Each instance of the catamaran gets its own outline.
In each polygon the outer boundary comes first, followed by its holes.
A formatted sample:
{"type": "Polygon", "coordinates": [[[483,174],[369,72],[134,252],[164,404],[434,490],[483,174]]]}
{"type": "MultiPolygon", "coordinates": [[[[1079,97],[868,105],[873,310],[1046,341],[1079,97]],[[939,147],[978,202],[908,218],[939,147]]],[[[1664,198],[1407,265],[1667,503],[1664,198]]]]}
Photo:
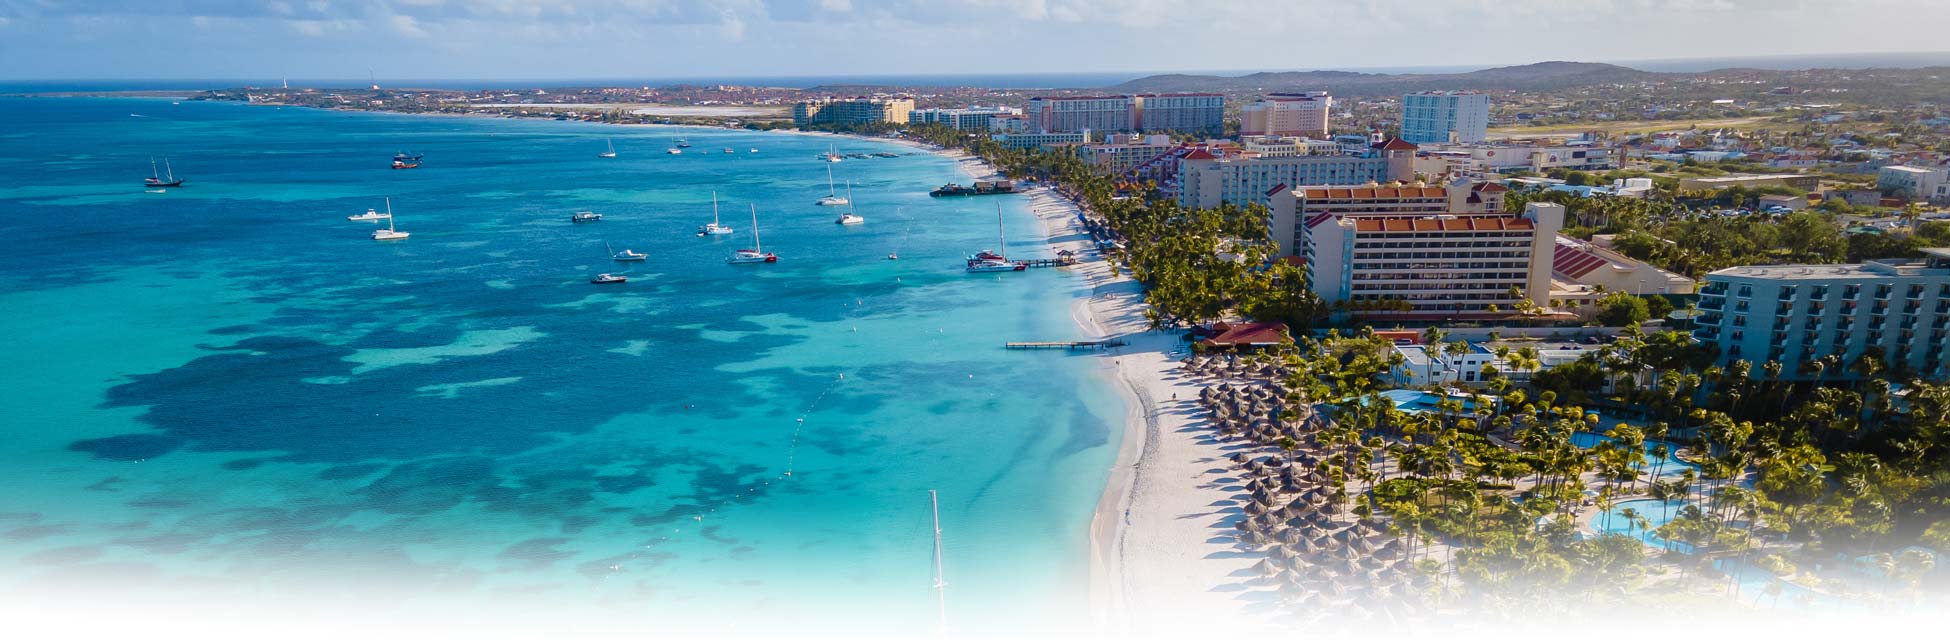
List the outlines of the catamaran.
{"type": "Polygon", "coordinates": [[[395,240],[407,239],[411,235],[406,232],[401,232],[397,231],[394,225],[394,219],[390,207],[390,198],[386,198],[386,219],[389,226],[385,229],[376,230],[371,234],[372,239],[380,241],[395,240]]]}
{"type": "Polygon", "coordinates": [[[999,251],[984,250],[967,258],[965,270],[972,273],[1014,271],[1024,271],[1027,267],[1026,263],[1008,260],[1004,254],[1006,250],[1006,239],[1004,233],[1003,220],[1001,208],[998,203],[997,213],[998,225],[998,245],[1004,248],[999,251]]]}
{"type": "Polygon", "coordinates": [[[834,186],[832,169],[830,163],[828,164],[829,184],[829,195],[818,200],[816,204],[820,206],[838,206],[847,205],[851,202],[849,198],[842,198],[838,196],[834,186]]]}
{"type": "Polygon", "coordinates": [[[615,251],[607,241],[605,245],[613,261],[626,262],[638,262],[647,260],[647,254],[633,251],[627,248],[620,252],[615,251]]]}
{"type": "Polygon", "coordinates": [[[713,222],[705,225],[701,225],[698,229],[697,235],[701,237],[716,235],[728,235],[733,233],[733,229],[727,225],[720,224],[718,209],[718,204],[715,192],[713,192],[713,207],[714,217],[713,222]]]}
{"type": "Polygon", "coordinates": [[[169,188],[182,186],[184,180],[174,178],[173,169],[166,158],[164,166],[167,174],[158,174],[156,166],[152,157],[151,161],[152,169],[152,177],[144,180],[145,187],[155,188],[169,188]]]}
{"type": "Polygon", "coordinates": [[[617,158],[617,153],[613,145],[613,140],[607,140],[606,138],[607,148],[606,152],[599,153],[599,157],[604,158],[617,158]]]}
{"type": "Polygon", "coordinates": [[[851,204],[850,181],[848,187],[848,196],[846,200],[848,204],[848,210],[841,214],[836,220],[836,224],[845,225],[855,225],[864,223],[864,218],[858,215],[856,210],[851,204]]]}
{"type": "Polygon", "coordinates": [[[777,262],[778,258],[775,254],[763,251],[756,220],[755,203],[752,207],[752,220],[754,243],[754,248],[737,250],[731,257],[727,258],[727,264],[772,263],[777,262]]]}

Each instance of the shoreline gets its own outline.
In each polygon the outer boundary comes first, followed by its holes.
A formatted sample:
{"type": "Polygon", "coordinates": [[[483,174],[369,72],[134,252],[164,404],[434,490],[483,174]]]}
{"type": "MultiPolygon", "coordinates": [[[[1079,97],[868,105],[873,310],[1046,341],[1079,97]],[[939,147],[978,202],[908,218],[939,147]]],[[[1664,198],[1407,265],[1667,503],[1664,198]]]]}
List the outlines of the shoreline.
{"type": "Polygon", "coordinates": [[[1250,624],[1235,617],[1247,604],[1220,588],[1235,581],[1234,573],[1249,568],[1256,557],[1239,553],[1229,541],[1212,542],[1237,513],[1230,486],[1217,481],[1230,475],[1220,449],[1202,441],[1205,419],[1194,403],[1201,385],[1181,372],[1172,350],[1184,346],[1177,333],[1149,331],[1141,285],[1127,275],[1112,270],[1076,217],[1080,207],[1045,186],[1028,191],[1031,212],[1039,219],[1051,251],[1068,249],[1079,256],[1078,273],[1087,280],[1091,295],[1072,304],[1071,318],[1089,338],[1122,336],[1129,345],[1114,349],[1098,371],[1125,404],[1125,419],[1119,445],[1089,527],[1090,579],[1088,594],[1091,621],[1098,633],[1107,636],[1153,635],[1168,628],[1172,634],[1206,633],[1212,629],[1183,626],[1208,614],[1225,617],[1220,627],[1250,624]]]}

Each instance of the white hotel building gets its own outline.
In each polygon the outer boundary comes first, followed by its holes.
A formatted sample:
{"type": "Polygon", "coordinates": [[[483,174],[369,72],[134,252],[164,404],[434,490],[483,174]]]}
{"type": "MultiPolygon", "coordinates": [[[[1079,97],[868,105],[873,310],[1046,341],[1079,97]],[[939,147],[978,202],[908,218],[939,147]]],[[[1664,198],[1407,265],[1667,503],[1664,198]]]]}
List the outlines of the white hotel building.
{"type": "Polygon", "coordinates": [[[1844,367],[1821,374],[1826,380],[1855,377],[1848,367],[1865,353],[1881,359],[1886,366],[1941,380],[1946,374],[1945,350],[1950,344],[1950,249],[1930,248],[1921,261],[1872,261],[1864,264],[1742,266],[1708,273],[1701,294],[1695,338],[1718,349],[1720,364],[1742,359],[1755,364],[1753,376],[1762,376],[1760,364],[1770,361],[1783,363],[1783,379],[1809,379],[1800,364],[1831,355],[1839,356],[1844,367]]]}
{"type": "Polygon", "coordinates": [[[1262,203],[1278,187],[1290,188],[1312,185],[1379,183],[1412,179],[1416,147],[1398,139],[1372,146],[1365,154],[1273,157],[1223,157],[1201,150],[1186,155],[1178,162],[1177,201],[1187,207],[1211,208],[1227,202],[1238,204],[1262,203]]]}
{"type": "Polygon", "coordinates": [[[1480,212],[1317,214],[1318,221],[1306,228],[1305,260],[1315,294],[1328,303],[1349,303],[1362,316],[1407,319],[1485,319],[1507,317],[1524,298],[1541,308],[1549,307],[1556,233],[1562,227],[1565,211],[1561,204],[1529,203],[1522,214],[1490,210],[1480,212]],[[1360,305],[1407,304],[1407,309],[1359,310],[1360,305]]]}

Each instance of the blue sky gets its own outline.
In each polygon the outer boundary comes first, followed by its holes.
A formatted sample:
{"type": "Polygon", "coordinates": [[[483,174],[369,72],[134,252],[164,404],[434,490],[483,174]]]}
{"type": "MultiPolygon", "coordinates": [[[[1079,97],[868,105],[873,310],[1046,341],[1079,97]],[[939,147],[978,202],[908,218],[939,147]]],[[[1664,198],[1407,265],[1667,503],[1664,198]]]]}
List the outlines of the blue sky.
{"type": "Polygon", "coordinates": [[[259,0],[0,0],[0,79],[123,78],[362,78],[370,67],[382,78],[660,78],[865,74],[928,74],[1400,67],[1509,64],[1548,60],[1632,60],[1762,55],[1945,50],[1940,34],[1950,23],[1950,0],[259,0]]]}

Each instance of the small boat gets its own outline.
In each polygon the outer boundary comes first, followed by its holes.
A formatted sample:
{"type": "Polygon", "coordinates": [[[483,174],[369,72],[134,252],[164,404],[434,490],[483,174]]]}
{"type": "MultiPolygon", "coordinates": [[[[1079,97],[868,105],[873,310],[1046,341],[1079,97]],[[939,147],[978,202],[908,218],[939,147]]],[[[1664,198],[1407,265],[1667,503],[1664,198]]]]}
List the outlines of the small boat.
{"type": "Polygon", "coordinates": [[[837,152],[833,146],[829,145],[829,151],[822,156],[824,160],[830,163],[835,163],[840,162],[844,159],[842,155],[837,152]]]}
{"type": "Polygon", "coordinates": [[[833,185],[833,176],[831,167],[828,163],[829,183],[829,195],[821,198],[815,203],[819,206],[841,206],[850,204],[850,199],[839,197],[833,185]]]}
{"type": "Polygon", "coordinates": [[[748,153],[755,153],[759,152],[759,148],[750,148],[748,153]]]}
{"type": "MultiPolygon", "coordinates": [[[[1008,260],[1002,251],[994,251],[984,250],[968,258],[965,264],[965,271],[973,273],[1016,271],[1025,271],[1028,263],[1008,260]]],[[[1000,204],[997,208],[998,234],[998,246],[1003,246],[1006,252],[1006,238],[1004,234],[1003,216],[1000,204]]]]}
{"type": "Polygon", "coordinates": [[[360,214],[346,217],[350,221],[377,221],[391,218],[390,210],[383,213],[373,209],[369,208],[367,212],[360,214]]]}
{"type": "Polygon", "coordinates": [[[624,283],[628,280],[627,276],[620,274],[604,273],[600,273],[589,281],[594,284],[607,284],[624,283]]]}
{"type": "Polygon", "coordinates": [[[677,155],[682,153],[681,149],[673,147],[666,150],[666,154],[677,155]]]}
{"type": "Polygon", "coordinates": [[[887,257],[888,260],[899,260],[897,253],[890,252],[887,257]]]}
{"type": "Polygon", "coordinates": [[[571,219],[572,223],[579,223],[599,221],[602,219],[602,215],[594,212],[583,211],[572,214],[571,219]]]}
{"type": "Polygon", "coordinates": [[[726,154],[731,154],[735,153],[734,149],[729,147],[725,147],[727,148],[723,148],[722,152],[726,154]]]}
{"type": "Polygon", "coordinates": [[[689,148],[692,146],[687,139],[683,138],[678,138],[675,142],[675,147],[680,149],[685,148],[689,148]]]}
{"type": "Polygon", "coordinates": [[[779,259],[775,254],[763,252],[756,220],[755,205],[752,205],[752,218],[754,242],[754,248],[740,249],[727,259],[727,264],[775,263],[779,259]]]}
{"type": "Polygon", "coordinates": [[[392,159],[397,162],[407,162],[416,163],[423,158],[423,154],[412,154],[409,152],[399,152],[392,159]]]}
{"type": "Polygon", "coordinates": [[[403,169],[414,169],[419,167],[420,163],[416,161],[405,161],[396,159],[391,163],[391,168],[396,170],[403,169]]]}
{"type": "Polygon", "coordinates": [[[160,194],[168,193],[168,189],[146,189],[145,193],[160,194]]]}
{"type": "Polygon", "coordinates": [[[733,229],[726,225],[720,223],[718,211],[718,204],[715,192],[713,192],[713,207],[714,217],[713,222],[705,225],[701,225],[698,229],[697,235],[701,237],[716,235],[728,235],[733,233],[733,229]]]}
{"type": "Polygon", "coordinates": [[[152,188],[168,188],[181,187],[184,181],[173,177],[173,168],[165,158],[165,174],[158,174],[152,157],[152,177],[144,180],[144,186],[152,188]]]}
{"type": "Polygon", "coordinates": [[[851,204],[850,182],[849,181],[847,202],[849,203],[848,209],[837,218],[835,222],[840,225],[855,225],[864,223],[864,218],[858,215],[857,212],[851,204]]]}
{"type": "Polygon", "coordinates": [[[606,151],[598,154],[600,158],[617,158],[617,153],[614,148],[612,139],[611,141],[606,141],[608,146],[606,151]]]}
{"type": "Polygon", "coordinates": [[[647,254],[632,251],[627,248],[620,252],[615,251],[607,241],[605,245],[609,253],[612,260],[622,262],[637,262],[647,260],[647,254]]]}
{"type": "Polygon", "coordinates": [[[385,229],[375,230],[371,235],[372,239],[377,241],[400,240],[408,238],[410,234],[406,232],[401,232],[397,231],[394,225],[394,220],[390,207],[390,198],[386,198],[386,202],[387,210],[385,214],[389,226],[385,229]]]}

